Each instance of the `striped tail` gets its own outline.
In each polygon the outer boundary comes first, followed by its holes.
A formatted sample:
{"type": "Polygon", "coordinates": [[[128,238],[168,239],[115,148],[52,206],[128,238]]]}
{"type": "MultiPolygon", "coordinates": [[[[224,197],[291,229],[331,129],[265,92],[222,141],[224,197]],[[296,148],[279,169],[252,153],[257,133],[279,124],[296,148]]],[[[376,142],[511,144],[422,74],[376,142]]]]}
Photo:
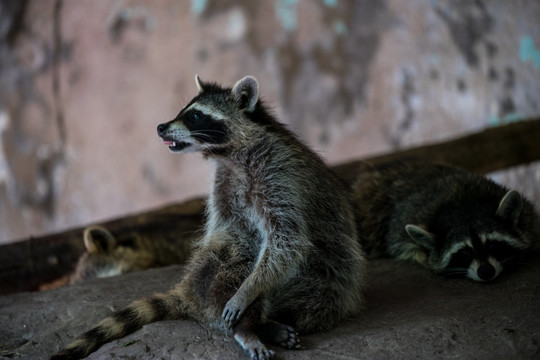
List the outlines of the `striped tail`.
{"type": "Polygon", "coordinates": [[[103,320],[93,328],[80,336],[73,342],[60,352],[50,358],[52,360],[57,360],[80,359],[85,357],[110,341],[121,338],[139,329],[144,325],[161,320],[185,318],[187,312],[179,295],[173,291],[166,294],[158,294],[151,297],[135,301],[124,309],[116,312],[103,320]]]}

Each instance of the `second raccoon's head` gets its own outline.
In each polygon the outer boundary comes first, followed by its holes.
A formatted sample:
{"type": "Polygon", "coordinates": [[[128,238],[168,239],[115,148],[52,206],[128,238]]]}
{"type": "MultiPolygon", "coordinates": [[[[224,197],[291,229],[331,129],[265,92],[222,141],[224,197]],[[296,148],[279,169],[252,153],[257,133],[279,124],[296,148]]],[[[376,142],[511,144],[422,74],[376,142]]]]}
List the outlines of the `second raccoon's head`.
{"type": "Polygon", "coordinates": [[[476,281],[489,281],[497,278],[504,269],[516,264],[520,258],[530,246],[528,239],[523,239],[515,228],[519,226],[519,221],[523,208],[523,199],[517,191],[508,191],[501,201],[496,211],[489,219],[486,215],[481,221],[476,222],[470,219],[461,218],[458,225],[454,220],[448,219],[450,231],[441,232],[421,226],[409,224],[405,229],[410,238],[422,248],[426,250],[426,255],[425,265],[436,272],[448,276],[455,276],[466,277],[476,281]]]}
{"type": "Polygon", "coordinates": [[[213,83],[204,83],[196,75],[196,83],[200,93],[190,101],[179,113],[174,119],[166,123],[158,125],[157,130],[158,134],[169,148],[171,152],[188,152],[203,151],[207,156],[249,141],[257,127],[252,119],[253,113],[260,109],[259,94],[259,87],[255,78],[247,76],[238,81],[233,88],[223,88],[213,83]]]}
{"type": "Polygon", "coordinates": [[[140,240],[137,234],[128,233],[123,235],[121,240],[117,239],[110,231],[101,226],[90,226],[84,230],[84,243],[86,250],[79,259],[75,269],[69,280],[70,284],[78,283],[96,278],[102,278],[116,276],[130,272],[143,270],[150,267],[155,261],[154,256],[140,247],[140,240]]]}

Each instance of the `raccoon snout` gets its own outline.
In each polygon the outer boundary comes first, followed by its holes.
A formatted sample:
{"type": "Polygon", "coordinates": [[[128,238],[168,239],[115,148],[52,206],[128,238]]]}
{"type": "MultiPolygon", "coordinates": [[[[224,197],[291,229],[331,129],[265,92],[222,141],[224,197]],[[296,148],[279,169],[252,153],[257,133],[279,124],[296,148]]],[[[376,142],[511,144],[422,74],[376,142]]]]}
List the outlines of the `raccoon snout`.
{"type": "Polygon", "coordinates": [[[494,267],[490,264],[483,264],[479,266],[477,270],[477,274],[479,278],[485,281],[491,280],[495,275],[496,271],[494,267]]]}
{"type": "Polygon", "coordinates": [[[157,126],[157,132],[160,137],[164,136],[167,130],[168,126],[168,124],[161,124],[157,126]]]}

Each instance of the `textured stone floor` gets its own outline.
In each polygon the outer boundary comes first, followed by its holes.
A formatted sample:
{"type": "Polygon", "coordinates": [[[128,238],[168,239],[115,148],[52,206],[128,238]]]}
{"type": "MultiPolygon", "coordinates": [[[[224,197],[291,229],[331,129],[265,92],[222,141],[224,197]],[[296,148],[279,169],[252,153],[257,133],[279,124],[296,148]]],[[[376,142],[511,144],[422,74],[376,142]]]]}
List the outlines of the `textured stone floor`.
{"type": "MultiPolygon", "coordinates": [[[[303,350],[293,351],[274,348],[279,359],[439,359],[525,359],[540,358],[540,257],[535,257],[528,260],[528,265],[489,284],[482,284],[460,279],[445,279],[435,276],[416,266],[387,260],[376,260],[371,263],[370,281],[366,292],[367,304],[362,316],[344,323],[333,331],[301,337],[303,350]]],[[[24,293],[0,297],[0,359],[45,359],[107,314],[142,296],[169,289],[181,277],[182,267],[175,266],[126,275],[121,277],[98,280],[39,293],[24,293]]],[[[193,322],[166,321],[152,324],[120,340],[108,343],[87,359],[238,359],[244,356],[232,337],[217,330],[193,322]]]]}

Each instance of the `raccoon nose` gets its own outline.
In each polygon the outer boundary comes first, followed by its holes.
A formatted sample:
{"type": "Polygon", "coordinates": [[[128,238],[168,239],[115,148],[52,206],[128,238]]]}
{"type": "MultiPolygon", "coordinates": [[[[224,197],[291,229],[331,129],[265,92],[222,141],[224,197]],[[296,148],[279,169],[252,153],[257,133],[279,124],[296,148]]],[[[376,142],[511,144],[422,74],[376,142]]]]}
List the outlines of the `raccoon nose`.
{"type": "Polygon", "coordinates": [[[166,131],[167,128],[167,124],[161,124],[157,126],[157,132],[159,136],[163,136],[166,131]]]}
{"type": "Polygon", "coordinates": [[[483,264],[478,267],[477,273],[479,278],[483,280],[491,280],[495,274],[495,268],[490,264],[483,264]]]}

